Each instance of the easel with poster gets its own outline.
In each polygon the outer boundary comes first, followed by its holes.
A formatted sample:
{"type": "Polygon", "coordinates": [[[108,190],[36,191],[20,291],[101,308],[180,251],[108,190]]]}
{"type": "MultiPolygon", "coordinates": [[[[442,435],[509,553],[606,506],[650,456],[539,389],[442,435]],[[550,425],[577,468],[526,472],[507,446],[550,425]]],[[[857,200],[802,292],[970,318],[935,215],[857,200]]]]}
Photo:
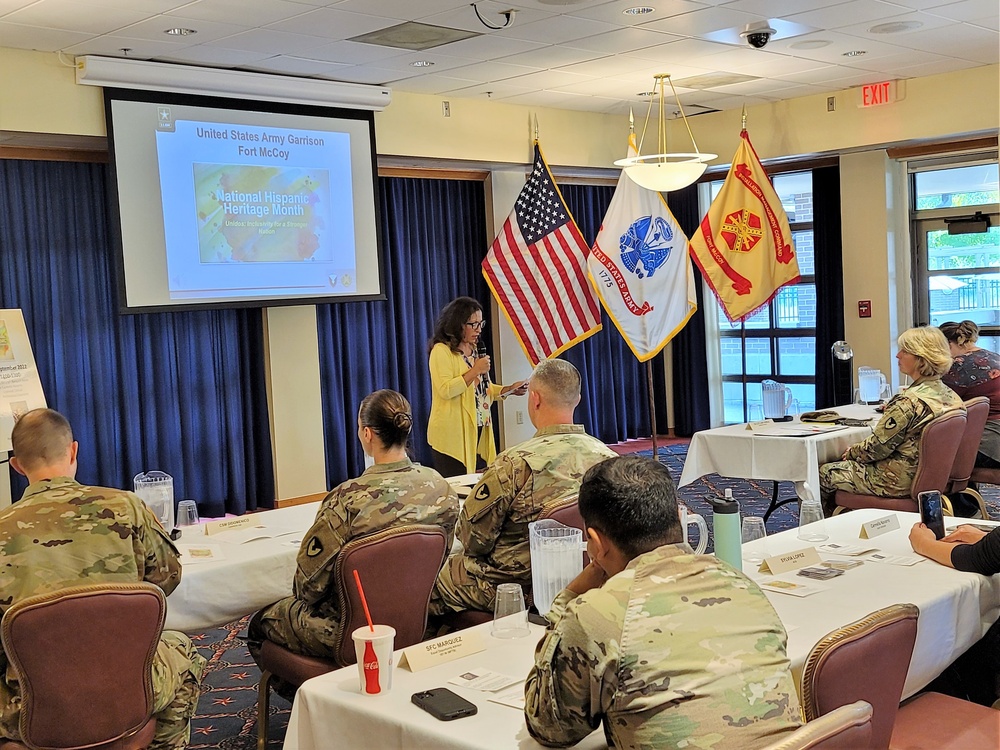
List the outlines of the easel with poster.
{"type": "MultiPolygon", "coordinates": [[[[32,409],[46,407],[46,403],[22,313],[20,309],[0,309],[0,465],[7,464],[12,447],[11,432],[18,418],[32,409]]],[[[5,473],[0,478],[0,507],[6,507],[11,503],[9,479],[5,473]]]]}

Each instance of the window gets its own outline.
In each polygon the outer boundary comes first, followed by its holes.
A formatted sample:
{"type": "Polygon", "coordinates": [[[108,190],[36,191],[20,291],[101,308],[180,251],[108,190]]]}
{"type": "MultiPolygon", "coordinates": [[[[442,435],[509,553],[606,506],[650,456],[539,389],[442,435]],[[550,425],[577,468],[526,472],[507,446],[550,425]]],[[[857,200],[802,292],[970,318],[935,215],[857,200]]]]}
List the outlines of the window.
{"type": "MultiPolygon", "coordinates": [[[[746,320],[745,343],[739,323],[731,323],[716,301],[716,311],[723,403],[723,419],[726,424],[744,422],[744,404],[750,419],[762,417],[761,381],[772,378],[789,386],[797,403],[792,405],[795,411],[815,410],[816,290],[813,239],[812,173],[807,171],[775,175],[772,179],[775,190],[789,219],[801,274],[800,283],[783,287],[773,300],[746,320]]],[[[713,201],[722,185],[722,181],[711,182],[711,197],[713,201]]]]}
{"type": "Polygon", "coordinates": [[[938,325],[947,321],[973,320],[985,331],[980,344],[997,352],[995,336],[1000,335],[1000,193],[996,157],[994,153],[991,159],[974,163],[943,164],[939,161],[911,163],[911,215],[914,256],[914,298],[917,324],[938,325]],[[974,217],[978,211],[991,225],[979,224],[983,231],[972,231],[977,227],[967,222],[957,231],[956,220],[974,217]]]}

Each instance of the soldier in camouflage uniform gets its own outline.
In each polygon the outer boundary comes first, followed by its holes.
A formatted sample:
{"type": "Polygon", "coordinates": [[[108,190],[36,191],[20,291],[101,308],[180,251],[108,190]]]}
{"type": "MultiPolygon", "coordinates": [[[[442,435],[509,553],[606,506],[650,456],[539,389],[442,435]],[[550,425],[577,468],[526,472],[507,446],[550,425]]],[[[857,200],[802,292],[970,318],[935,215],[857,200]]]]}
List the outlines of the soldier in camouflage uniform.
{"type": "Polygon", "coordinates": [[[382,389],[370,395],[362,403],[359,415],[359,436],[366,453],[374,456],[375,463],[358,478],[346,481],[330,492],[322,502],[314,523],[303,539],[298,556],[292,595],[258,612],[251,621],[248,633],[248,647],[257,661],[264,638],[300,654],[332,658],[341,624],[337,592],[332,584],[336,558],[344,545],[351,540],[391,527],[413,524],[439,525],[445,530],[449,549],[458,515],[458,498],[452,486],[434,470],[411,462],[405,451],[412,421],[409,404],[400,393],[382,389]]]}
{"type": "Polygon", "coordinates": [[[591,564],[557,596],[547,616],[551,624],[536,648],[534,665],[525,684],[525,717],[530,734],[545,746],[564,747],[576,744],[603,723],[608,746],[621,750],[632,748],[698,748],[716,750],[750,750],[770,745],[800,726],[800,709],[786,651],[786,633],[778,617],[758,585],[712,555],[695,555],[683,541],[673,482],[666,467],[651,459],[628,456],[607,460],[588,470],[580,490],[580,510],[586,524],[591,564]]]}
{"type": "Polygon", "coordinates": [[[820,481],[824,510],[829,516],[835,508],[834,496],[837,489],[852,493],[885,497],[909,497],[918,462],[919,443],[923,430],[932,419],[950,409],[963,408],[963,400],[941,381],[941,376],[948,372],[952,361],[946,339],[939,329],[932,327],[907,329],[898,339],[899,351],[897,355],[900,371],[914,380],[912,385],[887,402],[881,419],[874,429],[873,435],[846,450],[841,461],[828,463],[820,467],[820,481]]]}
{"type": "Polygon", "coordinates": [[[531,580],[528,524],[537,519],[545,503],[576,493],[583,475],[591,465],[615,454],[601,442],[585,433],[581,425],[572,424],[574,410],[581,397],[581,378],[575,366],[562,360],[554,359],[540,363],[529,380],[528,401],[529,418],[538,431],[533,438],[500,454],[471,492],[462,509],[457,534],[465,553],[452,556],[439,575],[430,607],[431,614],[437,615],[470,609],[492,612],[497,585],[506,582],[520,583],[530,594],[531,580]]]}
{"type": "MultiPolygon", "coordinates": [[[[0,514],[0,551],[4,564],[0,569],[0,609],[5,612],[12,604],[30,596],[87,584],[149,581],[169,595],[180,583],[181,571],[177,550],[153,513],[134,494],[107,488],[83,486],[74,480],[78,447],[66,418],[51,409],[36,409],[21,417],[12,433],[14,454],[10,464],[30,482],[21,500],[0,514]]],[[[156,728],[152,749],[163,750],[185,748],[190,737],[190,720],[198,703],[201,676],[206,663],[185,634],[164,630],[154,657],[152,679],[156,728]]],[[[13,739],[19,739],[20,686],[4,654],[0,651],[0,735],[13,739]]]]}

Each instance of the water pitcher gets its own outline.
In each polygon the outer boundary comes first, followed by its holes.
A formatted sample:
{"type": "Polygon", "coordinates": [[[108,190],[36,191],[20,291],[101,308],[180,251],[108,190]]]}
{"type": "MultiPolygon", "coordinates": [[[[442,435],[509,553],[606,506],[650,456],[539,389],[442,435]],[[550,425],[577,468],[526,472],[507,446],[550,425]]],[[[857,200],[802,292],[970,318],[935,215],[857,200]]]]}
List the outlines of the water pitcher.
{"type": "Polygon", "coordinates": [[[876,404],[880,402],[884,393],[887,388],[887,380],[885,375],[881,371],[868,367],[858,367],[859,401],[866,404],[876,404]]]}
{"type": "Polygon", "coordinates": [[[549,611],[556,595],[583,570],[583,535],[580,529],[566,526],[552,519],[543,519],[529,523],[529,539],[532,574],[533,600],[538,612],[543,615],[549,611]]]}
{"type": "Polygon", "coordinates": [[[773,380],[764,380],[761,385],[762,389],[763,415],[765,419],[784,419],[792,402],[792,392],[789,387],[773,380]]]}
{"type": "Polygon", "coordinates": [[[157,471],[136,474],[134,478],[134,491],[146,504],[159,519],[165,530],[169,533],[174,530],[175,522],[173,480],[171,476],[163,472],[157,471]]]}

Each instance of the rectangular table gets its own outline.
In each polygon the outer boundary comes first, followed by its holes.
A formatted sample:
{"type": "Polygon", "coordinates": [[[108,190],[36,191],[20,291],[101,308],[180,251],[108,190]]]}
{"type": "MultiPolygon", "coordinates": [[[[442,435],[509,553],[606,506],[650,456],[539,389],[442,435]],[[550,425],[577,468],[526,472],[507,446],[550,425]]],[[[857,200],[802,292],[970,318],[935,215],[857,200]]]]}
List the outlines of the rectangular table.
{"type": "MultiPolygon", "coordinates": [[[[852,427],[812,436],[786,436],[754,435],[744,423],[695,432],[689,445],[679,485],[684,486],[707,474],[715,473],[727,477],[795,482],[798,496],[819,499],[819,466],[823,463],[839,460],[846,449],[872,434],[872,427],[852,427]]],[[[858,419],[873,419],[878,416],[872,406],[850,405],[835,408],[842,416],[858,419]]],[[[777,485],[766,517],[777,507],[777,485]]],[[[801,424],[797,417],[791,422],[782,424],[801,424]]]]}
{"type": "Polygon", "coordinates": [[[166,629],[194,632],[228,623],[291,594],[298,550],[303,536],[313,523],[319,506],[319,501],[295,506],[252,514],[252,518],[274,531],[291,531],[280,536],[250,541],[241,544],[229,543],[203,534],[203,525],[184,529],[178,544],[216,544],[226,556],[222,559],[183,564],[181,583],[167,598],[166,629]]]}
{"type": "MultiPolygon", "coordinates": [[[[526,677],[532,664],[534,647],[543,630],[533,625],[531,637],[508,641],[491,640],[489,651],[415,673],[399,667],[397,652],[392,693],[378,697],[361,696],[356,665],[304,682],[296,695],[286,738],[286,747],[301,750],[319,750],[329,746],[331,736],[346,748],[442,748],[446,750],[535,748],[539,746],[529,737],[520,711],[488,702],[484,693],[447,685],[448,680],[465,670],[482,667],[501,673],[526,677]],[[440,722],[409,703],[411,693],[441,686],[447,686],[479,706],[478,716],[450,722],[440,722]]],[[[1000,578],[962,573],[926,560],[908,568],[869,561],[826,584],[830,589],[802,599],[777,593],[766,594],[789,632],[788,653],[797,682],[812,647],[827,634],[884,607],[898,603],[912,603],[920,608],[917,639],[904,690],[904,698],[921,689],[982,635],[1000,613],[1000,578]]],[[[862,523],[890,514],[885,511],[870,509],[850,512],[826,521],[829,541],[857,544],[862,523]]],[[[891,554],[912,554],[906,535],[918,516],[899,512],[900,529],[870,541],[870,545],[891,554]]],[[[816,545],[797,539],[797,528],[747,545],[746,552],[764,543],[772,555],[816,545]]],[[[797,579],[794,573],[774,577],[758,573],[746,565],[748,575],[756,580],[797,579]]],[[[578,746],[585,748],[605,746],[600,729],[578,746]]]]}
{"type": "MultiPolygon", "coordinates": [[[[382,750],[456,750],[474,748],[543,748],[528,733],[521,710],[487,701],[487,693],[447,684],[449,680],[470,669],[481,668],[512,676],[526,676],[533,662],[534,647],[545,631],[541,626],[529,625],[532,634],[525,638],[505,640],[495,639],[489,633],[492,623],[477,626],[487,643],[487,650],[415,673],[398,666],[401,651],[394,656],[393,686],[389,695],[365,696],[360,693],[357,666],[352,666],[309,680],[300,687],[296,695],[285,738],[285,747],[297,750],[325,750],[334,744],[343,748],[382,750]],[[474,716],[447,722],[439,721],[409,701],[413,693],[436,687],[446,687],[477,705],[478,713],[474,716]]],[[[600,728],[575,747],[587,750],[607,747],[600,728]]]]}
{"type": "MultiPolygon", "coordinates": [[[[989,577],[957,571],[926,559],[910,567],[868,561],[830,581],[818,582],[829,590],[802,598],[770,592],[766,594],[789,632],[788,653],[797,681],[811,648],[828,633],[877,610],[896,603],[912,603],[920,609],[916,642],[903,694],[904,698],[912,695],[936,677],[956,658],[981,637],[1000,614],[1000,576],[989,577]]],[[[770,555],[836,542],[874,547],[888,554],[914,555],[908,540],[909,529],[920,520],[917,513],[896,513],[901,528],[870,540],[859,539],[862,524],[894,513],[877,509],[863,509],[841,514],[824,521],[830,540],[812,543],[798,539],[796,528],[744,545],[744,559],[749,551],[765,546],[770,555]]],[[[762,574],[745,561],[744,572],[758,582],[777,579],[814,582],[793,572],[777,576],[762,574]]],[[[964,520],[947,518],[949,530],[964,520]]],[[[823,559],[846,559],[822,554],[823,559]]]]}

